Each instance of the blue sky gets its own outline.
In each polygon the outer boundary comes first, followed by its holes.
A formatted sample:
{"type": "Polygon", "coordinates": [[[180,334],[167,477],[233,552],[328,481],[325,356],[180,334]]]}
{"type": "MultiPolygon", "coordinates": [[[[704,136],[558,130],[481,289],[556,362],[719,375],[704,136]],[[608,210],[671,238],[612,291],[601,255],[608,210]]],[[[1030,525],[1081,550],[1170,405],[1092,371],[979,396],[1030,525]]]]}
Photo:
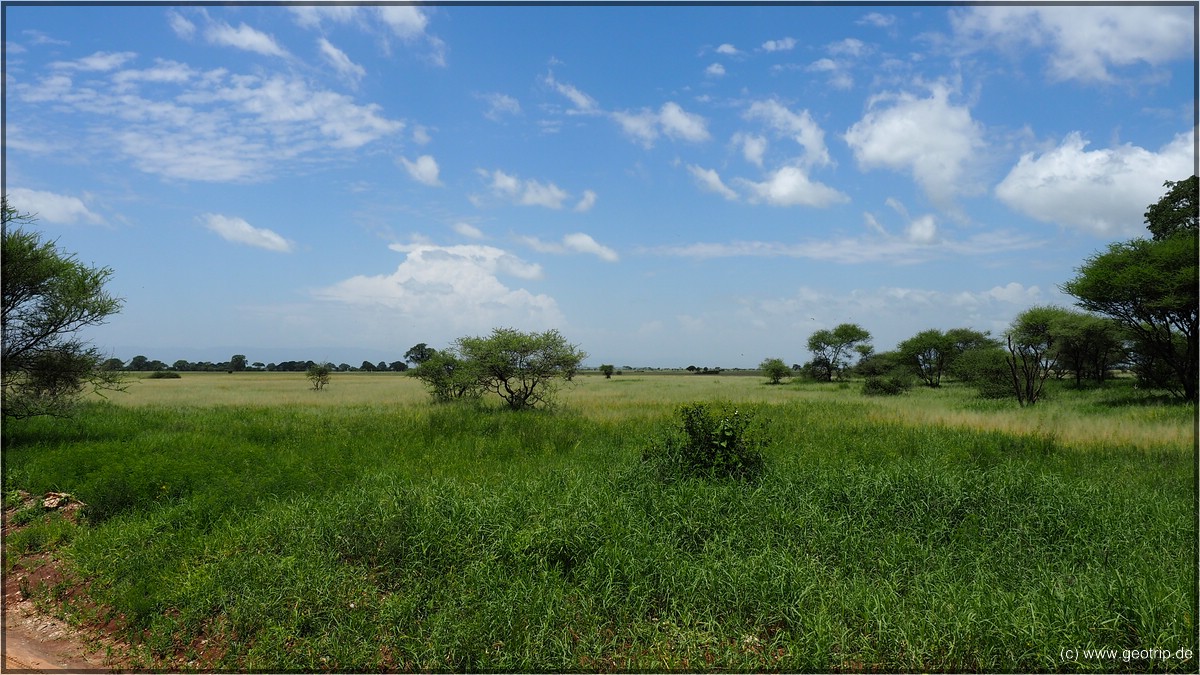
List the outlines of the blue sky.
{"type": "Polygon", "coordinates": [[[589,365],[753,367],[766,356],[801,364],[809,334],[850,320],[870,330],[879,352],[926,328],[972,327],[999,335],[1016,314],[1035,304],[1072,304],[1058,289],[1087,257],[1113,241],[1144,235],[1143,211],[1174,181],[1196,171],[1194,8],[1143,6],[880,6],[643,7],[287,6],[5,6],[5,192],[19,210],[38,213],[38,227],[82,260],[114,268],[110,289],[126,300],[123,311],[85,336],[120,358],[222,360],[241,352],[251,361],[400,359],[418,341],[437,347],[502,326],[558,330],[590,354],[589,365]]]}

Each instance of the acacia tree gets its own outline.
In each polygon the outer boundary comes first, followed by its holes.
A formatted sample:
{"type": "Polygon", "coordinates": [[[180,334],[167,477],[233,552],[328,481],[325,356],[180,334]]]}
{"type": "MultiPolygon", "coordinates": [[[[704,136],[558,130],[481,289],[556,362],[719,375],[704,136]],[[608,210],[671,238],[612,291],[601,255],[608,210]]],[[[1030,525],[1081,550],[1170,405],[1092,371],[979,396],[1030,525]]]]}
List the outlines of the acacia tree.
{"type": "Polygon", "coordinates": [[[311,381],[313,391],[321,391],[329,383],[331,374],[335,368],[332,363],[326,363],[318,364],[314,363],[306,369],[306,377],[311,381]]]}
{"type": "Polygon", "coordinates": [[[1043,306],[1030,308],[1016,317],[1005,336],[1008,352],[1006,359],[1014,393],[1020,406],[1034,405],[1039,398],[1045,382],[1055,365],[1057,341],[1055,337],[1054,327],[1064,311],[1061,307],[1043,306]]]}
{"type": "Polygon", "coordinates": [[[781,358],[766,358],[760,363],[759,368],[760,372],[770,380],[770,384],[780,384],[781,380],[790,374],[791,370],[781,358]]]}
{"type": "Polygon", "coordinates": [[[1061,286],[1063,291],[1077,298],[1076,306],[1114,319],[1131,337],[1131,357],[1139,379],[1150,386],[1161,387],[1186,400],[1196,400],[1198,373],[1198,307],[1200,300],[1197,259],[1198,244],[1195,189],[1197,178],[1170,184],[1172,190],[1146,212],[1147,226],[1154,238],[1111,243],[1107,251],[1088,258],[1074,279],[1061,286]]]}
{"type": "Polygon", "coordinates": [[[436,401],[443,402],[459,399],[469,399],[478,398],[483,392],[475,368],[450,350],[436,350],[431,348],[422,354],[423,358],[416,367],[405,372],[422,381],[436,401]]]}
{"type": "Polygon", "coordinates": [[[990,346],[996,344],[986,334],[966,328],[956,328],[945,332],[935,329],[923,331],[899,344],[898,351],[904,364],[913,368],[928,387],[938,387],[942,377],[962,354],[971,349],[990,346]]]}
{"type": "Polygon", "coordinates": [[[814,355],[814,359],[810,362],[809,369],[815,379],[828,382],[836,376],[840,379],[848,364],[849,357],[857,345],[862,345],[872,340],[869,332],[856,324],[843,323],[831,330],[827,329],[818,330],[811,335],[807,344],[808,350],[814,355]]]}
{"type": "Polygon", "coordinates": [[[555,390],[555,379],[570,380],[587,354],[570,343],[555,329],[540,333],[525,333],[509,328],[496,328],[489,337],[463,337],[456,342],[457,348],[462,357],[474,370],[482,387],[499,395],[512,410],[519,410],[550,404],[555,390]]]}
{"type": "Polygon", "coordinates": [[[604,375],[606,379],[611,379],[611,377],[615,371],[615,366],[611,364],[603,364],[599,366],[599,371],[604,375]]]}
{"type": "Polygon", "coordinates": [[[103,289],[113,273],[110,268],[85,266],[72,255],[59,250],[55,242],[44,242],[38,233],[9,228],[11,224],[33,223],[34,217],[11,209],[5,197],[2,204],[2,252],[0,262],[2,286],[2,302],[0,372],[3,418],[66,414],[85,387],[89,385],[95,390],[120,388],[117,371],[102,368],[106,357],[76,335],[85,327],[103,324],[107,317],[119,311],[122,301],[103,289]]]}

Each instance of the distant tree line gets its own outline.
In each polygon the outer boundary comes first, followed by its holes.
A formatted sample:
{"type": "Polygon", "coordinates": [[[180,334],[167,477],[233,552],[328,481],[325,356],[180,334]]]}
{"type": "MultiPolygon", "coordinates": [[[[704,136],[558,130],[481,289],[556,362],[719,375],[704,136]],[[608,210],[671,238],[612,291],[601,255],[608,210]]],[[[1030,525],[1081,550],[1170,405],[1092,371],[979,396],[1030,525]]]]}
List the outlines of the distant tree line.
{"type": "MultiPolygon", "coordinates": [[[[152,371],[202,372],[306,372],[314,365],[324,365],[311,360],[301,361],[283,361],[278,363],[248,362],[246,356],[239,354],[224,362],[211,362],[207,361],[193,362],[181,359],[169,365],[159,360],[151,360],[143,355],[138,355],[126,362],[118,358],[111,358],[103,362],[102,369],[109,371],[128,371],[141,372],[152,371]]],[[[373,363],[364,360],[361,365],[356,367],[346,363],[331,365],[331,372],[406,372],[410,366],[404,361],[398,361],[373,363]]]]}
{"type": "MultiPolygon", "coordinates": [[[[1180,400],[1196,401],[1200,363],[1198,359],[1197,317],[1200,304],[1200,276],[1198,272],[1198,177],[1194,176],[1178,182],[1166,181],[1167,194],[1144,213],[1151,237],[1110,244],[1107,251],[1090,256],[1061,290],[1075,297],[1081,311],[1055,306],[1035,306],[1019,314],[999,339],[970,328],[922,331],[900,343],[894,351],[874,353],[869,332],[853,322],[814,332],[806,343],[813,359],[792,367],[797,376],[828,383],[854,374],[865,378],[865,394],[900,394],[918,382],[929,387],[939,387],[944,376],[970,383],[985,397],[1015,397],[1021,406],[1037,403],[1049,378],[1071,381],[1075,386],[1105,383],[1119,370],[1133,373],[1139,387],[1164,390],[1180,400]]],[[[785,376],[781,359],[771,358],[760,364],[759,371],[776,384],[785,376]]]]}

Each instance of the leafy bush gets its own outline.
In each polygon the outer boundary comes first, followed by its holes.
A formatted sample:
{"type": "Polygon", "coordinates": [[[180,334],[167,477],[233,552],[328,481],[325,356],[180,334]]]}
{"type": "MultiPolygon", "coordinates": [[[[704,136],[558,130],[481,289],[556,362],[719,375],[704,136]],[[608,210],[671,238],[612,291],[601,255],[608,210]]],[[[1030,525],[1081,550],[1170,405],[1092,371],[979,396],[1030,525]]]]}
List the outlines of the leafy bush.
{"type": "Polygon", "coordinates": [[[694,477],[714,479],[731,478],[742,480],[753,480],[761,475],[765,467],[760,428],[755,426],[753,413],[740,411],[728,404],[691,403],[680,406],[677,410],[679,424],[657,439],[643,453],[643,462],[654,467],[663,480],[670,481],[683,477],[694,477]]]}
{"type": "Polygon", "coordinates": [[[182,377],[179,373],[171,371],[155,371],[147,375],[145,379],[179,379],[182,377]]]}
{"type": "Polygon", "coordinates": [[[895,373],[885,376],[872,376],[866,378],[862,390],[863,395],[898,395],[907,392],[912,386],[912,378],[902,373],[895,373]]]}

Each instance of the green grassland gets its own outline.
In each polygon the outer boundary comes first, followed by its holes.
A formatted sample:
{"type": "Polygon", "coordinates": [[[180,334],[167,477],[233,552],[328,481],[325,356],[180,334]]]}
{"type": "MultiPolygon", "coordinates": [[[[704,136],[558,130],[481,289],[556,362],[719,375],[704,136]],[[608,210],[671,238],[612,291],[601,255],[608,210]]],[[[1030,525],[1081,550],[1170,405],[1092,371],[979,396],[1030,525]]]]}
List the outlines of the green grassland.
{"type": "Polygon", "coordinates": [[[312,392],[300,373],[186,373],[179,380],[133,380],[127,390],[88,404],[71,420],[34,419],[7,423],[3,429],[4,493],[68,491],[87,504],[80,525],[54,514],[18,513],[30,526],[5,540],[7,573],[20,553],[50,549],[65,561],[72,581],[37,591],[76,620],[117,626],[147,668],[241,671],[1193,671],[1197,659],[1121,657],[1122,650],[1196,650],[1196,410],[1133,390],[1126,381],[1082,392],[1057,386],[1034,408],[978,399],[964,387],[920,388],[900,397],[864,398],[859,383],[765,385],[763,378],[627,372],[610,380],[586,373],[562,390],[555,410],[512,413],[493,405],[434,405],[415,380],[398,374],[335,374],[326,392],[312,392]],[[642,451],[673,422],[678,405],[695,401],[728,401],[753,414],[766,441],[766,471],[755,481],[689,479],[665,482],[642,463],[642,451]],[[1085,658],[1090,648],[1115,649],[1118,658],[1085,658]]]}

